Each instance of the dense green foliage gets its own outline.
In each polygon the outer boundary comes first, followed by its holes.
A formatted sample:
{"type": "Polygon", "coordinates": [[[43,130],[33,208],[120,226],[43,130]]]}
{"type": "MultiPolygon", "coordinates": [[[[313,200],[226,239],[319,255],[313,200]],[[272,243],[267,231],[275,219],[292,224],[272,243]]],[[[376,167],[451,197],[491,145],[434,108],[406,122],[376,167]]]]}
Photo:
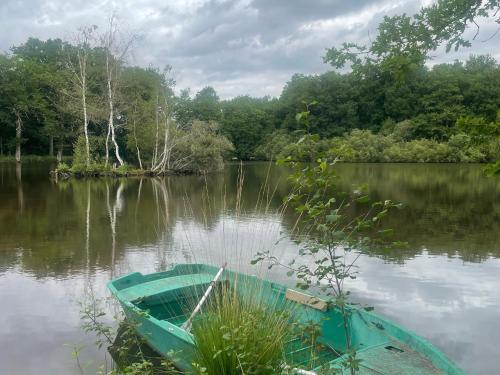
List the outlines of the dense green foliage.
{"type": "MultiPolygon", "coordinates": [[[[317,136],[307,136],[301,137],[285,134],[279,131],[273,134],[269,141],[257,149],[258,155],[264,159],[278,159],[293,155],[297,160],[308,161],[314,161],[322,153],[326,151],[329,157],[337,158],[342,161],[353,162],[447,162],[477,163],[492,162],[500,159],[500,140],[498,136],[500,127],[500,122],[498,121],[490,123],[490,127],[495,127],[497,136],[486,137],[480,140],[469,134],[460,132],[450,136],[449,140],[440,142],[432,139],[406,139],[397,132],[386,135],[381,133],[375,134],[369,130],[363,130],[355,129],[341,137],[320,140],[317,136]]],[[[409,120],[397,124],[396,129],[411,126],[409,120]]],[[[483,122],[482,118],[462,119],[458,121],[483,122]]]]}
{"type": "MultiPolygon", "coordinates": [[[[118,142],[127,162],[139,166],[138,157],[147,165],[153,157],[157,124],[168,118],[175,126],[175,131],[188,130],[196,119],[219,124],[216,132],[225,135],[234,145],[234,156],[239,159],[272,158],[284,155],[283,148],[301,147],[295,143],[305,132],[318,135],[325,144],[345,145],[353,148],[356,154],[372,152],[360,149],[364,143],[356,143],[355,138],[368,134],[354,131],[358,129],[372,132],[371,136],[363,140],[379,150],[374,157],[344,155],[345,160],[368,161],[490,161],[498,158],[498,145],[494,138],[499,135],[500,66],[493,58],[486,56],[472,56],[467,62],[437,65],[431,68],[422,66],[412,72],[406,84],[375,74],[369,77],[331,72],[315,76],[296,75],[289,81],[278,99],[239,97],[229,100],[220,100],[212,88],[206,87],[192,99],[186,91],[175,97],[164,75],[157,70],[134,67],[124,68],[121,75],[121,95],[117,104],[116,130],[118,142]],[[295,117],[297,109],[312,101],[308,129],[298,124],[295,117]],[[434,149],[437,144],[444,146],[432,155],[415,158],[411,154],[419,155],[418,147],[434,149]],[[161,111],[156,112],[157,102],[166,100],[169,107],[167,116],[161,111]],[[468,146],[458,158],[454,150],[460,143],[468,146]]],[[[23,123],[22,148],[28,154],[49,154],[55,148],[70,154],[82,131],[78,102],[70,93],[70,85],[56,72],[58,57],[47,55],[51,50],[47,48],[60,40],[43,42],[31,39],[22,48],[14,49],[13,56],[1,56],[0,69],[9,73],[1,75],[0,90],[0,149],[4,155],[13,154],[16,143],[15,133],[16,113],[20,114],[23,123]],[[28,47],[37,51],[36,61],[25,57],[28,47]]],[[[102,158],[106,131],[106,115],[98,105],[101,88],[97,82],[89,91],[89,124],[90,142],[97,151],[93,159],[102,158]]]]}
{"type": "MultiPolygon", "coordinates": [[[[111,53],[110,44],[98,44],[95,28],[80,29],[81,38],[71,44],[58,39],[43,41],[31,38],[24,44],[12,48],[10,54],[0,56],[0,155],[12,155],[21,144],[24,153],[35,154],[71,153],[78,138],[88,126],[89,141],[85,140],[85,167],[91,162],[129,164],[154,170],[185,169],[184,160],[174,157],[185,153],[177,150],[195,121],[202,121],[213,134],[210,152],[218,145],[216,166],[224,155],[237,159],[272,158],[284,155],[283,148],[307,148],[295,143],[305,134],[317,136],[308,140],[321,148],[335,146],[344,160],[367,161],[493,161],[498,159],[498,148],[500,97],[500,65],[492,56],[470,56],[467,61],[427,66],[431,52],[444,45],[449,49],[470,46],[470,41],[464,39],[463,33],[479,17],[489,17],[498,22],[497,1],[477,1],[439,0],[412,16],[400,15],[385,18],[379,26],[377,35],[369,45],[361,46],[350,43],[328,49],[324,61],[336,69],[348,66],[351,71],[341,73],[333,71],[313,76],[293,75],[278,98],[254,98],[243,96],[221,101],[213,87],[205,87],[191,97],[188,88],[175,95],[168,69],[129,67],[119,53],[111,53]],[[309,114],[307,126],[299,125],[295,112],[306,105],[309,114]],[[81,83],[81,56],[85,58],[86,90],[81,83]],[[91,142],[99,143],[92,161],[87,151],[91,142]],[[87,121],[82,112],[81,96],[86,96],[87,121]],[[234,146],[232,155],[226,152],[231,149],[222,137],[226,137],[234,146]],[[110,62],[113,70],[103,68],[110,62]],[[113,104],[110,112],[107,101],[113,104]]],[[[313,159],[316,151],[312,150],[304,159],[313,159]]]]}

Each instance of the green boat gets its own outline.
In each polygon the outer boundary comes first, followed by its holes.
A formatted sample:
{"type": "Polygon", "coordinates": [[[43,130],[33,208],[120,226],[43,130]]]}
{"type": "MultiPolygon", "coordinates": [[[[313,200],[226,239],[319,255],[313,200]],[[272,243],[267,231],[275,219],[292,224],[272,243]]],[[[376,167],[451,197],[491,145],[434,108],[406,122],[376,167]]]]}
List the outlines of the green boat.
{"type": "MultiPolygon", "coordinates": [[[[321,351],[314,356],[315,360],[311,361],[307,356],[309,346],[301,340],[292,338],[286,345],[287,366],[304,369],[297,373],[313,374],[325,365],[339,368],[345,356],[345,336],[342,326],[342,315],[337,309],[331,308],[321,299],[267,280],[204,264],[180,264],[167,271],[145,275],[136,272],[110,281],[107,286],[120,303],[128,319],[138,323],[136,330],[156,352],[174,362],[175,366],[182,371],[191,372],[195,354],[194,338],[190,331],[192,320],[204,315],[202,305],[209,296],[212,289],[220,285],[229,285],[243,298],[256,290],[264,300],[274,304],[279,303],[293,306],[294,319],[304,322],[315,322],[321,326],[321,351]],[[169,358],[172,352],[180,353],[173,358],[169,358]]],[[[466,374],[435,347],[424,339],[384,318],[360,308],[350,306],[349,323],[348,327],[353,347],[357,349],[357,358],[361,359],[359,374],[449,374],[454,375],[466,374]]]]}

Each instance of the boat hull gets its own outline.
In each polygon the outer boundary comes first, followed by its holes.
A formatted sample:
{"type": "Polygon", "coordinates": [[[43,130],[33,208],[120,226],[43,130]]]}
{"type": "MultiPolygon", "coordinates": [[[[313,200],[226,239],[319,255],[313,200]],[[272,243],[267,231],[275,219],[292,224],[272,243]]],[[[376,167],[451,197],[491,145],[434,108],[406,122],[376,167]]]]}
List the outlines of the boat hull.
{"type": "MultiPolygon", "coordinates": [[[[202,295],[219,269],[208,265],[191,265],[181,264],[169,271],[146,275],[135,273],[110,281],[107,286],[119,301],[128,319],[137,325],[137,331],[155,351],[172,361],[181,371],[192,371],[195,355],[194,337],[182,328],[182,324],[187,320],[188,315],[174,305],[179,296],[193,295],[195,299],[202,295]],[[164,306],[169,306],[171,311],[165,312],[164,306]]],[[[465,373],[460,369],[435,347],[423,338],[374,313],[349,306],[349,317],[348,328],[350,340],[357,352],[357,358],[361,359],[359,374],[410,374],[415,375],[440,374],[461,375],[465,373]]],[[[345,352],[346,342],[342,327],[342,314],[336,309],[327,309],[319,303],[297,302],[301,298],[295,298],[294,318],[303,322],[315,322],[321,325],[322,342],[340,353],[345,352]]],[[[290,290],[282,285],[250,276],[226,270],[221,277],[222,282],[230,282],[243,297],[256,298],[255,291],[259,293],[258,297],[276,306],[280,304],[290,306],[290,290]]],[[[341,368],[345,355],[340,355],[328,363],[333,367],[341,368]]]]}

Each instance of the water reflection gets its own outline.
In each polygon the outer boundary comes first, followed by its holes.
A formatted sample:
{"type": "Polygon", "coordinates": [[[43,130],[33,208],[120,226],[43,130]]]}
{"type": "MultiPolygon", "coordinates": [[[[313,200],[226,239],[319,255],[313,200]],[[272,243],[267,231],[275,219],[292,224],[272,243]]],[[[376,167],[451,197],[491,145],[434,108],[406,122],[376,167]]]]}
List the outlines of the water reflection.
{"type": "MultiPolygon", "coordinates": [[[[213,230],[223,215],[236,215],[237,166],[230,168],[223,174],[202,177],[188,176],[147,179],[78,180],[50,182],[46,175],[38,180],[27,171],[31,181],[22,181],[20,166],[15,171],[15,181],[4,177],[0,189],[3,199],[0,207],[1,249],[12,250],[21,248],[29,250],[20,253],[20,262],[27,271],[43,276],[63,277],[94,268],[112,269],[117,259],[123,255],[125,247],[144,247],[157,243],[168,244],[175,224],[189,220],[213,230]]],[[[500,185],[498,180],[484,178],[479,167],[469,166],[442,166],[398,165],[394,166],[366,165],[340,165],[339,169],[346,189],[352,183],[368,181],[375,200],[389,198],[406,203],[406,208],[390,217],[388,225],[396,230],[397,235],[410,243],[409,250],[375,254],[385,259],[402,262],[426,250],[430,254],[457,255],[467,261],[480,261],[500,254],[500,185]]],[[[286,190],[285,171],[273,168],[269,185],[271,191],[268,204],[256,204],[257,197],[262,196],[261,185],[267,177],[266,165],[246,166],[245,186],[242,193],[242,210],[244,218],[250,214],[265,217],[279,207],[286,190]]],[[[295,223],[295,216],[288,211],[282,222],[285,231],[295,223]]]]}
{"type": "Polygon", "coordinates": [[[423,254],[407,261],[405,267],[384,262],[377,258],[362,258],[359,264],[362,271],[359,279],[349,285],[353,293],[353,297],[376,307],[377,312],[385,315],[424,336],[455,360],[470,374],[493,374],[497,372],[498,363],[493,359],[498,351],[496,343],[500,330],[490,325],[496,320],[500,311],[500,293],[499,284],[500,260],[491,258],[481,263],[464,263],[461,259],[436,256],[423,252],[423,254]]]}
{"type": "MultiPolygon", "coordinates": [[[[90,288],[98,296],[106,295],[105,284],[110,278],[132,271],[152,272],[163,269],[176,262],[200,262],[221,263],[226,260],[234,268],[253,273],[262,271],[250,268],[249,261],[258,250],[269,249],[277,256],[291,259],[297,250],[288,233],[297,220],[293,212],[277,212],[287,191],[286,170],[266,164],[246,164],[243,189],[238,189],[238,165],[229,166],[224,173],[207,176],[182,176],[155,178],[50,181],[46,170],[35,165],[23,165],[22,170],[14,165],[0,164],[0,300],[9,301],[7,309],[0,317],[0,373],[50,374],[59,373],[78,373],[65,343],[93,342],[79,330],[79,315],[77,303],[90,288]]],[[[406,251],[377,252],[361,258],[359,278],[351,284],[356,299],[374,305],[376,309],[431,340],[473,374],[492,373],[496,368],[494,350],[500,328],[490,325],[500,313],[500,260],[500,181],[483,177],[480,166],[432,165],[356,165],[339,165],[343,188],[349,189],[352,184],[368,182],[374,199],[391,199],[406,203],[406,209],[391,217],[389,225],[411,245],[406,251]]],[[[101,359],[95,350],[87,349],[85,359],[101,359]]],[[[291,283],[282,273],[273,273],[271,277],[291,283]]]]}
{"type": "Polygon", "coordinates": [[[22,183],[22,164],[20,163],[16,163],[16,176],[17,186],[18,206],[18,210],[19,214],[22,214],[24,210],[24,197],[22,183]]]}
{"type": "Polygon", "coordinates": [[[481,165],[417,164],[340,164],[338,168],[345,184],[367,182],[372,196],[377,200],[390,199],[405,203],[406,208],[390,217],[387,225],[395,229],[399,236],[410,243],[409,251],[386,254],[378,254],[388,259],[401,261],[420,253],[424,248],[431,254],[445,254],[449,256],[457,255],[468,261],[482,261],[492,255],[499,257],[500,250],[500,179],[484,177],[481,165]]]}

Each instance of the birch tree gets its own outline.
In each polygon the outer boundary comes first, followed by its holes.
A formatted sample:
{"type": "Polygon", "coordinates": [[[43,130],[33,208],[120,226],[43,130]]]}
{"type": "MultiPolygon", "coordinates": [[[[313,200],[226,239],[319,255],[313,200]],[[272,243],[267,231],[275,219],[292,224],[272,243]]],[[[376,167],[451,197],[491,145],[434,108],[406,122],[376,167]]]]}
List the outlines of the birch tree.
{"type": "Polygon", "coordinates": [[[90,167],[90,150],[88,129],[89,121],[87,98],[88,96],[88,75],[89,61],[92,45],[95,41],[95,31],[98,27],[94,25],[80,28],[74,37],[75,47],[69,47],[67,55],[67,64],[68,68],[72,73],[73,79],[73,83],[79,93],[83,118],[83,129],[85,140],[86,162],[86,166],[90,167]]]}
{"type": "Polygon", "coordinates": [[[108,29],[100,37],[102,47],[105,54],[105,62],[106,90],[109,114],[108,117],[108,127],[105,146],[105,165],[107,166],[109,162],[109,147],[110,139],[115,151],[115,156],[120,165],[123,166],[124,162],[120,154],[119,146],[116,140],[116,128],[114,124],[116,100],[119,77],[127,56],[136,37],[125,38],[123,33],[120,32],[115,15],[111,15],[108,24],[108,29]]]}
{"type": "Polygon", "coordinates": [[[172,88],[174,81],[167,76],[171,70],[171,66],[166,66],[162,74],[160,74],[157,89],[155,115],[156,130],[155,139],[155,145],[151,170],[154,172],[159,172],[163,173],[172,168],[171,161],[172,152],[179,140],[179,132],[176,123],[173,118],[173,95],[172,88]]]}

